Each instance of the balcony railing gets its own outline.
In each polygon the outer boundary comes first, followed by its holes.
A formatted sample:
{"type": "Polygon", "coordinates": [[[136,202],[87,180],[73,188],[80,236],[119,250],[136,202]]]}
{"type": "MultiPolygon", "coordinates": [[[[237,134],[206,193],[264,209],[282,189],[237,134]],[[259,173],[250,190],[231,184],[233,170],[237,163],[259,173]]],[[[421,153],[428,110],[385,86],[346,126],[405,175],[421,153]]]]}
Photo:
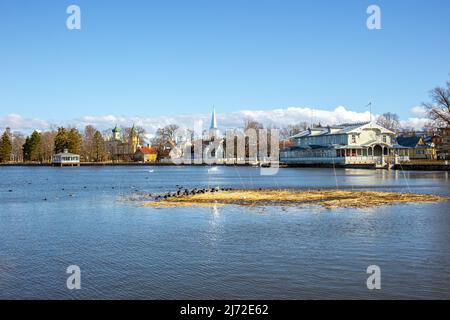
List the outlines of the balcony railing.
{"type": "Polygon", "coordinates": [[[405,162],[409,161],[409,156],[370,156],[344,156],[340,157],[320,156],[315,157],[311,156],[290,156],[289,153],[283,153],[280,157],[281,162],[294,163],[334,163],[357,164],[382,164],[382,162],[389,164],[395,164],[395,158],[399,162],[405,162]]]}

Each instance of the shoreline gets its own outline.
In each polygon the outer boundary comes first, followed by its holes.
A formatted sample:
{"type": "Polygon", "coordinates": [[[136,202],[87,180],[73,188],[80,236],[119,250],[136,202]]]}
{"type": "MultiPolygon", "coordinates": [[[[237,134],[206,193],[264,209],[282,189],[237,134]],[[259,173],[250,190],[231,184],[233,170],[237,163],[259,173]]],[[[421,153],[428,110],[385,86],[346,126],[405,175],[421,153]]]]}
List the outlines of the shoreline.
{"type": "MultiPolygon", "coordinates": [[[[73,167],[96,167],[119,166],[198,166],[211,166],[211,165],[203,163],[201,164],[176,164],[164,162],[145,163],[135,162],[120,162],[114,163],[108,162],[104,163],[86,162],[81,162],[80,164],[73,167]]],[[[385,168],[377,168],[372,165],[367,165],[363,164],[359,165],[319,164],[280,164],[279,168],[345,168],[356,169],[389,170],[385,168]]],[[[450,171],[450,165],[440,164],[398,164],[393,166],[390,170],[419,171],[450,171]]],[[[56,166],[50,163],[1,163],[0,167],[53,167],[57,168],[61,166],[56,166]]],[[[214,164],[213,166],[224,166],[255,167],[251,164],[245,163],[247,164],[214,164]]]]}

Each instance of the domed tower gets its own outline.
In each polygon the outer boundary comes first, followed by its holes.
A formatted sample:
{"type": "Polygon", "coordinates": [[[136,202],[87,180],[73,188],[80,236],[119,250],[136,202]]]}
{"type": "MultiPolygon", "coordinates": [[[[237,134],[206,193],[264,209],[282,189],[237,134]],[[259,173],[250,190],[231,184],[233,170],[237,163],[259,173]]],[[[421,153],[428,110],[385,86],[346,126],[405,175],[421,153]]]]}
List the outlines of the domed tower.
{"type": "Polygon", "coordinates": [[[137,149],[139,145],[139,135],[138,131],[135,126],[134,123],[130,131],[130,139],[129,139],[131,146],[133,154],[137,149]]]}
{"type": "Polygon", "coordinates": [[[112,136],[113,140],[121,140],[121,129],[116,125],[112,130],[112,134],[113,134],[112,136]]]}

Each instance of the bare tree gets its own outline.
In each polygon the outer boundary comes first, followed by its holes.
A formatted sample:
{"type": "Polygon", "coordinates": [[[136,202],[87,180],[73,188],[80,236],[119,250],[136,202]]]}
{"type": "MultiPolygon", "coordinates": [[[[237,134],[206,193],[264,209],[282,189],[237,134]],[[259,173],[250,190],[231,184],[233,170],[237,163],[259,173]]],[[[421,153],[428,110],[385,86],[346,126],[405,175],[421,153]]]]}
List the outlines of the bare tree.
{"type": "Polygon", "coordinates": [[[250,119],[245,119],[244,122],[244,131],[247,132],[247,130],[255,130],[256,132],[256,144],[251,142],[253,141],[252,140],[250,136],[246,135],[245,138],[245,156],[249,158],[251,154],[253,149],[258,150],[260,145],[260,134],[259,130],[264,128],[263,124],[257,121],[250,119]]]}
{"type": "Polygon", "coordinates": [[[139,144],[141,145],[145,145],[146,142],[145,139],[146,130],[143,127],[137,126],[136,125],[135,129],[138,135],[139,140],[139,144]]]}
{"type": "Polygon", "coordinates": [[[377,118],[376,123],[381,126],[394,132],[397,132],[400,128],[399,116],[394,113],[388,112],[383,114],[377,118]]]}
{"type": "Polygon", "coordinates": [[[41,162],[45,162],[47,163],[51,162],[54,150],[54,141],[56,134],[56,132],[52,131],[44,131],[46,132],[41,132],[40,137],[38,148],[39,152],[39,157],[41,162]]]}
{"type": "Polygon", "coordinates": [[[294,125],[288,125],[284,127],[280,128],[280,138],[283,140],[289,139],[291,137],[307,129],[308,127],[308,123],[304,122],[299,123],[294,125]]]}
{"type": "Polygon", "coordinates": [[[95,157],[94,142],[94,136],[97,130],[91,125],[87,125],[84,130],[84,135],[83,135],[81,151],[81,155],[85,161],[93,161],[94,157],[95,157]]]}
{"type": "Polygon", "coordinates": [[[415,128],[411,127],[400,127],[397,133],[398,135],[411,136],[416,136],[416,132],[415,128]]]}
{"type": "Polygon", "coordinates": [[[433,136],[439,133],[437,129],[432,122],[428,122],[427,123],[426,122],[422,128],[422,130],[426,136],[433,136]]]}
{"type": "Polygon", "coordinates": [[[436,127],[450,127],[450,82],[446,82],[446,87],[437,87],[430,91],[431,102],[421,104],[426,108],[428,116],[433,122],[436,127]]]}
{"type": "Polygon", "coordinates": [[[263,124],[257,121],[250,119],[245,119],[244,122],[244,130],[251,129],[256,129],[254,130],[262,129],[264,128],[263,124]]]}
{"type": "Polygon", "coordinates": [[[22,149],[25,142],[25,136],[20,132],[14,132],[12,135],[12,161],[17,162],[22,162],[23,160],[23,149],[22,149]]]}
{"type": "Polygon", "coordinates": [[[171,124],[166,126],[162,128],[157,129],[155,135],[151,141],[152,145],[153,145],[160,151],[161,151],[168,147],[172,148],[175,144],[176,137],[175,136],[176,132],[179,128],[179,126],[174,124],[171,124]]]}

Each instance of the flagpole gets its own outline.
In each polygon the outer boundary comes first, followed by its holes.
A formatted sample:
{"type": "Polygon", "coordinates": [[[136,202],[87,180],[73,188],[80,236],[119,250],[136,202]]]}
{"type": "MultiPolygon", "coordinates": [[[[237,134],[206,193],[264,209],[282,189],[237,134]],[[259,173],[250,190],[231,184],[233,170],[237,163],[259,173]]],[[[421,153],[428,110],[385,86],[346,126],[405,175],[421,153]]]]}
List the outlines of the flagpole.
{"type": "Polygon", "coordinates": [[[368,107],[369,105],[369,110],[370,124],[372,121],[372,104],[371,102],[365,106],[368,107]]]}

